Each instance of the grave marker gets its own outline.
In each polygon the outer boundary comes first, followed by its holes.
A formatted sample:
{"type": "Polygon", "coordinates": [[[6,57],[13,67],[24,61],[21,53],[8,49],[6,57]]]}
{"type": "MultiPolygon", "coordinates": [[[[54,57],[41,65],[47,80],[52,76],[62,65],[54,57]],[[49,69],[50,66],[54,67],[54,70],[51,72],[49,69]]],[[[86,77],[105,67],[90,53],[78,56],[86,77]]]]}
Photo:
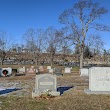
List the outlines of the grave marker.
{"type": "Polygon", "coordinates": [[[64,73],[71,73],[71,68],[66,67],[64,73]]]}
{"type": "Polygon", "coordinates": [[[80,69],[80,76],[89,76],[89,69],[87,68],[84,68],[80,69]]]}
{"type": "Polygon", "coordinates": [[[2,68],[2,71],[1,76],[11,76],[12,74],[12,68],[8,67],[9,68],[2,68]]]}
{"type": "Polygon", "coordinates": [[[92,67],[94,68],[90,68],[89,71],[89,90],[86,90],[84,91],[88,94],[110,94],[110,67],[92,67]]]}
{"type": "Polygon", "coordinates": [[[62,69],[58,68],[54,68],[54,74],[58,76],[63,75],[62,73],[62,69]]]}
{"type": "Polygon", "coordinates": [[[48,71],[50,68],[51,70],[51,66],[47,66],[48,71]]]}
{"type": "Polygon", "coordinates": [[[47,74],[44,74],[40,75],[36,75],[35,84],[35,89],[32,93],[32,97],[40,96],[41,95],[47,93],[45,92],[49,92],[49,94],[54,95],[60,95],[59,91],[58,93],[57,90],[57,82],[56,75],[47,74]]]}

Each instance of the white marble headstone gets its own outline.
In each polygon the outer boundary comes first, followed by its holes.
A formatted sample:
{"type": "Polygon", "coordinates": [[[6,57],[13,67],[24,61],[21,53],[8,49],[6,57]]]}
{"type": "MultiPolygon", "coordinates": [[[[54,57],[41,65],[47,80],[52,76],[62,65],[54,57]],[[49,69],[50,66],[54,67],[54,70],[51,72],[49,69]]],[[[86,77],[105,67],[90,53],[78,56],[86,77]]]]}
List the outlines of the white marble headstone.
{"type": "Polygon", "coordinates": [[[44,70],[43,66],[39,66],[39,71],[41,72],[45,71],[44,70]]]}
{"type": "Polygon", "coordinates": [[[49,73],[53,73],[53,69],[49,69],[49,73]]]}
{"type": "Polygon", "coordinates": [[[47,69],[51,69],[51,66],[47,66],[47,69]]]}
{"type": "Polygon", "coordinates": [[[18,69],[18,73],[25,73],[25,67],[19,67],[18,69]]]}
{"type": "Polygon", "coordinates": [[[80,76],[89,76],[89,69],[87,68],[84,68],[80,69],[80,76]]]}
{"type": "Polygon", "coordinates": [[[71,73],[71,68],[66,67],[64,73],[71,73]]]}

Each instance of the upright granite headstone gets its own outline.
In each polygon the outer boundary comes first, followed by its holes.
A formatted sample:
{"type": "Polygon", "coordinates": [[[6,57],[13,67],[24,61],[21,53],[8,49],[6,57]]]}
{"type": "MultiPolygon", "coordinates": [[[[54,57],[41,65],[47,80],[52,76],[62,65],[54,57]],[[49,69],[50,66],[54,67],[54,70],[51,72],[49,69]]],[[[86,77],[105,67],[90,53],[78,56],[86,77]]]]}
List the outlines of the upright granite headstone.
{"type": "Polygon", "coordinates": [[[2,68],[0,68],[0,76],[2,76],[2,68]]]}
{"type": "Polygon", "coordinates": [[[57,90],[57,82],[56,75],[47,74],[44,74],[40,75],[36,75],[35,84],[35,89],[32,93],[32,97],[36,97],[46,93],[46,92],[50,92],[48,93],[54,96],[60,95],[59,91],[58,93],[57,90]]]}
{"type": "Polygon", "coordinates": [[[54,74],[58,76],[63,75],[62,70],[61,68],[54,68],[54,74]]]}
{"type": "Polygon", "coordinates": [[[35,69],[34,66],[31,66],[31,67],[27,69],[27,73],[32,73],[30,74],[35,73],[35,69]]]}
{"type": "Polygon", "coordinates": [[[89,90],[85,90],[86,93],[89,94],[110,94],[110,67],[94,67],[96,68],[92,67],[94,68],[90,68],[89,73],[89,90]]]}

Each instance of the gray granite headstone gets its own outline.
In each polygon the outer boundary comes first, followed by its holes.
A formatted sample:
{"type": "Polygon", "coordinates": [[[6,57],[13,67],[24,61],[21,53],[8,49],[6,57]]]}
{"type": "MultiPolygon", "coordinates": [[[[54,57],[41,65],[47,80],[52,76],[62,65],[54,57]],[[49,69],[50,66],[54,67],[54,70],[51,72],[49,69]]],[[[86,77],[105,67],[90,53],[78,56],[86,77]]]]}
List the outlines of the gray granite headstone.
{"type": "Polygon", "coordinates": [[[54,68],[54,74],[58,76],[63,75],[62,73],[62,69],[60,68],[54,68]]]}
{"type": "Polygon", "coordinates": [[[84,91],[87,93],[90,94],[110,94],[110,67],[97,67],[93,68],[90,68],[89,73],[89,89],[84,91]]]}
{"type": "Polygon", "coordinates": [[[0,76],[2,76],[2,69],[0,67],[0,76]]]}
{"type": "Polygon", "coordinates": [[[56,75],[46,74],[42,74],[40,75],[36,75],[35,84],[35,89],[32,93],[32,97],[41,96],[39,95],[44,94],[48,91],[50,91],[50,94],[53,93],[57,95],[61,93],[57,92],[57,82],[56,75]]]}

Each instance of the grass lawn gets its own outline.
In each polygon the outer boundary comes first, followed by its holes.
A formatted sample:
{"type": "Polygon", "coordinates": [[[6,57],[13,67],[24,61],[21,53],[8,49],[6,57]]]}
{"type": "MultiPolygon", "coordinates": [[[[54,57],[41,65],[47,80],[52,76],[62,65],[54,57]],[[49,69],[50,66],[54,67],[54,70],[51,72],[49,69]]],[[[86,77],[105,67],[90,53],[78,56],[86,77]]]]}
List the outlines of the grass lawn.
{"type": "Polygon", "coordinates": [[[32,90],[35,85],[35,75],[20,76],[4,77],[0,78],[0,83],[6,82],[5,83],[13,82],[17,83],[16,82],[21,84],[21,88],[26,91],[19,91],[18,92],[18,93],[22,92],[26,93],[27,90],[29,92],[27,95],[21,96],[17,96],[12,94],[5,96],[0,96],[0,110],[110,110],[110,95],[87,95],[84,91],[85,88],[88,88],[88,78],[86,77],[80,77],[79,75],[78,68],[74,67],[76,68],[73,68],[73,71],[77,71],[76,73],[74,72],[70,74],[65,74],[62,76],[58,76],[57,81],[57,85],[64,86],[73,86],[73,88],[72,88],[67,91],[65,91],[63,95],[53,98],[36,98],[32,99],[31,96],[32,90]]]}

